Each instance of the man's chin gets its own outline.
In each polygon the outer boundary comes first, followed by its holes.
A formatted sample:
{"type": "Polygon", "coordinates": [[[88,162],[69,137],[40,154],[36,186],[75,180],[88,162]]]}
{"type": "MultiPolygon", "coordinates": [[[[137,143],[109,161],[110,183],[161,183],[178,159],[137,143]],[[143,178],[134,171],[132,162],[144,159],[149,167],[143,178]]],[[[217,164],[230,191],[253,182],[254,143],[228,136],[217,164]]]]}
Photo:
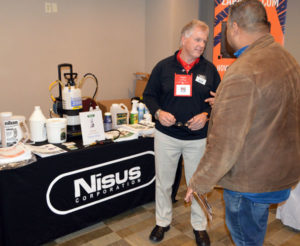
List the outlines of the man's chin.
{"type": "Polygon", "coordinates": [[[199,58],[203,53],[204,52],[199,52],[195,53],[195,58],[199,58]]]}

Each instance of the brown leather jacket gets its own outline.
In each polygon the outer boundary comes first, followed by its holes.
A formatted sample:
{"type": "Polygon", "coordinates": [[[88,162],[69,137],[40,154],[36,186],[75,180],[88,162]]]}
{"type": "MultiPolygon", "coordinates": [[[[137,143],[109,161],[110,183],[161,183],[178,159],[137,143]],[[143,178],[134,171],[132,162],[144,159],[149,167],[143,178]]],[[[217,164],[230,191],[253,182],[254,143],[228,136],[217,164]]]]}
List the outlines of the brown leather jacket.
{"type": "Polygon", "coordinates": [[[211,116],[206,151],[199,165],[190,182],[191,188],[201,194],[210,191],[215,184],[219,184],[225,188],[236,191],[258,193],[275,191],[285,189],[296,184],[300,178],[300,66],[296,61],[280,44],[276,43],[271,35],[267,34],[250,45],[244,52],[229,68],[219,86],[211,116]]]}

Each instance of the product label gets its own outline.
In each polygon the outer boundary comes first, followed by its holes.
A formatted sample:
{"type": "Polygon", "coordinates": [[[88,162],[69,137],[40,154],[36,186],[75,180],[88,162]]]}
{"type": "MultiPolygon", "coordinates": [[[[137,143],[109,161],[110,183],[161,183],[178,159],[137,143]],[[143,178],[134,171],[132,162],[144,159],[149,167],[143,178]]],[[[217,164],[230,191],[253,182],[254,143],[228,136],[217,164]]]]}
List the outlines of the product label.
{"type": "Polygon", "coordinates": [[[130,114],[130,124],[134,124],[138,123],[138,114],[130,114]]]}
{"type": "Polygon", "coordinates": [[[105,116],[104,117],[104,129],[105,133],[106,131],[110,131],[112,128],[112,117],[107,115],[105,116]]]}
{"type": "Polygon", "coordinates": [[[18,132],[17,127],[18,129],[19,121],[17,120],[7,120],[9,121],[4,121],[4,129],[6,138],[6,142],[7,146],[11,146],[17,143],[18,136],[18,132]]]}
{"type": "Polygon", "coordinates": [[[127,123],[127,113],[117,113],[116,116],[116,125],[128,124],[127,123]]]}
{"type": "Polygon", "coordinates": [[[82,107],[82,101],[81,97],[72,97],[71,100],[71,105],[72,109],[81,109],[82,107]]]}
{"type": "Polygon", "coordinates": [[[60,140],[62,141],[66,140],[66,127],[62,127],[64,128],[61,128],[60,133],[60,140]]]}

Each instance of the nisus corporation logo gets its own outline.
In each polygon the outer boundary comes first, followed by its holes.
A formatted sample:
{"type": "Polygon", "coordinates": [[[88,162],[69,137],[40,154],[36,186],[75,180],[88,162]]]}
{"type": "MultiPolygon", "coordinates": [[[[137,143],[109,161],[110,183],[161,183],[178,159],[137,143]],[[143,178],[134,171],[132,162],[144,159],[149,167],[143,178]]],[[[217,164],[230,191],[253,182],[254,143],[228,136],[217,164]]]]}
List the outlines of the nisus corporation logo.
{"type": "Polygon", "coordinates": [[[141,168],[139,165],[128,170],[127,169],[123,171],[122,175],[120,171],[114,174],[109,174],[102,177],[102,173],[91,175],[88,182],[83,178],[77,179],[74,181],[75,197],[75,202],[78,203],[83,202],[94,199],[95,197],[99,197],[101,195],[113,194],[117,191],[124,190],[131,186],[133,186],[141,182],[141,168]]]}
{"type": "Polygon", "coordinates": [[[108,201],[117,197],[122,196],[149,186],[154,183],[155,179],[154,156],[154,151],[146,151],[141,153],[106,162],[69,172],[63,173],[53,179],[48,188],[46,195],[46,201],[49,208],[53,213],[60,215],[64,215],[87,208],[94,205],[108,201]]]}

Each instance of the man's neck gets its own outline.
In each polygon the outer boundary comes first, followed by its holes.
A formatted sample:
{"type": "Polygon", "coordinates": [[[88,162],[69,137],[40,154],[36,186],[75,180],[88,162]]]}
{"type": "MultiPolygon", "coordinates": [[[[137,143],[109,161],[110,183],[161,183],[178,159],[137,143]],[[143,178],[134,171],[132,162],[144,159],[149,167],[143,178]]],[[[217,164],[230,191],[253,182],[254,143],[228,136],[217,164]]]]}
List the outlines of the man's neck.
{"type": "Polygon", "coordinates": [[[193,63],[196,59],[187,55],[184,51],[185,50],[182,50],[180,55],[181,59],[187,63],[188,64],[189,64],[193,63]]]}
{"type": "Polygon", "coordinates": [[[240,49],[246,46],[248,46],[250,45],[259,39],[267,34],[268,33],[264,32],[250,33],[244,32],[240,39],[239,46],[238,44],[238,49],[240,49]]]}

